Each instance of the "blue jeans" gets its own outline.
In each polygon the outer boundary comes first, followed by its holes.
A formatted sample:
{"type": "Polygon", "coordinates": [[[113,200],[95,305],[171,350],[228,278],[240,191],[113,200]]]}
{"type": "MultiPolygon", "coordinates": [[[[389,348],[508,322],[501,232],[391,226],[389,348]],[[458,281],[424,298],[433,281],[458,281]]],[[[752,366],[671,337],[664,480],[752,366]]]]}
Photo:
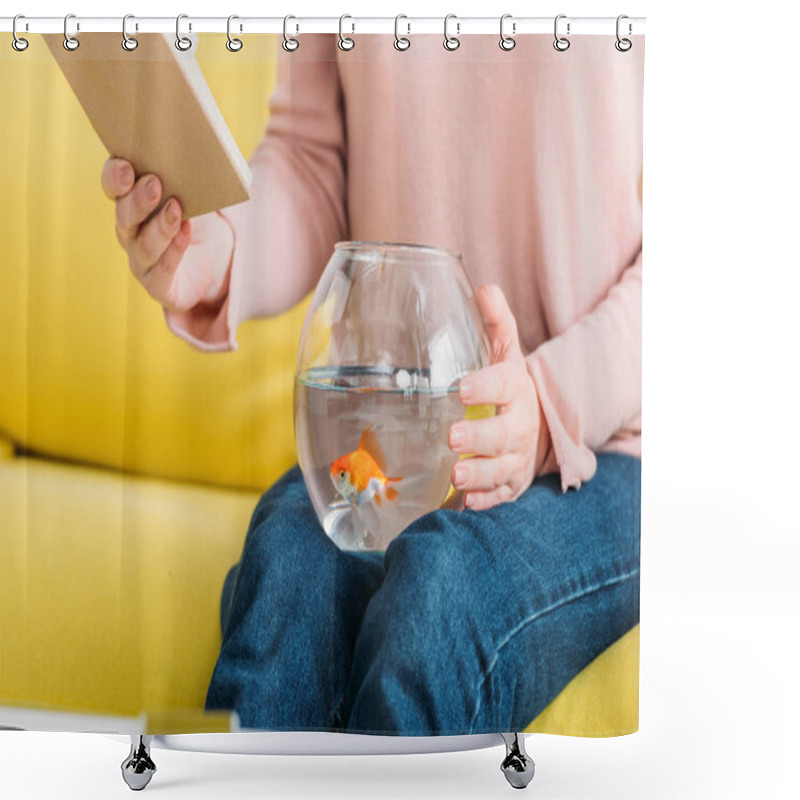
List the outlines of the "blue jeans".
{"type": "Polygon", "coordinates": [[[253,514],[240,562],[227,575],[221,600],[222,645],[207,694],[206,709],[236,709],[243,727],[273,730],[310,730],[376,734],[447,735],[523,731],[576,674],[639,621],[640,460],[625,455],[599,454],[596,476],[577,490],[562,493],[558,475],[539,477],[519,499],[482,512],[438,510],[417,520],[390,543],[385,552],[341,552],[319,525],[298,467],[292,469],[262,497],[253,514]]]}

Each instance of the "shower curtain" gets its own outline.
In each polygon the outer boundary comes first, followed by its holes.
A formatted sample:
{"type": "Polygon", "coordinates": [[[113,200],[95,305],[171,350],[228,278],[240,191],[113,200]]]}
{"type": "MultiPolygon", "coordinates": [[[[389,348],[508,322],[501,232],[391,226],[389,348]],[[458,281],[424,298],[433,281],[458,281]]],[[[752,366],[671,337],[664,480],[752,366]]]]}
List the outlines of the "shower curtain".
{"type": "MultiPolygon", "coordinates": [[[[164,733],[242,730],[307,730],[413,736],[525,731],[604,737],[637,731],[640,519],[643,36],[625,50],[614,35],[522,36],[500,44],[497,36],[294,34],[242,36],[239,48],[221,34],[191,34],[185,53],[159,34],[141,34],[136,49],[120,48],[120,35],[81,33],[77,50],[66,48],[60,35],[29,34],[25,51],[0,38],[0,289],[0,518],[1,566],[0,713],[6,726],[39,729],[164,733]],[[485,323],[489,365],[462,382],[463,420],[449,430],[453,483],[464,503],[423,514],[380,551],[343,550],[327,536],[312,507],[297,460],[293,430],[293,395],[298,343],[311,295],[336,243],[345,240],[420,245],[458,253],[485,323]],[[494,417],[470,419],[468,393],[495,408],[494,417]],[[166,132],[148,151],[140,145],[153,130],[166,132]]],[[[380,485],[392,471],[368,473],[380,485]]]]}

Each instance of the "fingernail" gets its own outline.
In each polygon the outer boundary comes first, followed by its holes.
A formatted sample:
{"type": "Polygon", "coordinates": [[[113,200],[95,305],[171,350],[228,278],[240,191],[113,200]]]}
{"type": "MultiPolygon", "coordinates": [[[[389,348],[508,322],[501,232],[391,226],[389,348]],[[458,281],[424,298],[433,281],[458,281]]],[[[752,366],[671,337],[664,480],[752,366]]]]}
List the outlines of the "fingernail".
{"type": "Polygon", "coordinates": [[[133,184],[134,180],[134,173],[132,167],[127,165],[123,167],[120,173],[120,181],[122,188],[127,189],[133,184]]]}
{"type": "Polygon", "coordinates": [[[467,378],[463,378],[460,383],[459,390],[460,399],[464,400],[469,399],[470,395],[471,395],[473,390],[472,381],[467,378]]]}
{"type": "Polygon", "coordinates": [[[454,475],[455,481],[455,488],[462,488],[466,482],[467,476],[467,472],[465,468],[456,466],[454,475]]]}
{"type": "Polygon", "coordinates": [[[450,436],[450,447],[460,447],[464,443],[465,435],[463,429],[457,426],[451,429],[450,436]]]}
{"type": "Polygon", "coordinates": [[[177,219],[178,215],[177,208],[177,204],[175,200],[168,202],[166,213],[166,219],[167,223],[171,225],[174,224],[177,219]]]}
{"type": "Polygon", "coordinates": [[[149,200],[156,200],[158,193],[158,182],[156,178],[150,178],[147,183],[146,188],[146,195],[149,200]]]}
{"type": "Polygon", "coordinates": [[[475,502],[472,494],[466,494],[464,500],[465,505],[467,508],[471,508],[474,506],[475,502]]]}

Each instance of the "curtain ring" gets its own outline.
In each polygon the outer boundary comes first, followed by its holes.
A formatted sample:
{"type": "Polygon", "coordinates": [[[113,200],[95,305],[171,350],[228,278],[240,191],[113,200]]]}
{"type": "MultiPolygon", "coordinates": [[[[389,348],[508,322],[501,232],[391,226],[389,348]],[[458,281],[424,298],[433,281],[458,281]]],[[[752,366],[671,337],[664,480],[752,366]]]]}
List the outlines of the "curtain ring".
{"type": "MultiPolygon", "coordinates": [[[[283,30],[283,41],[282,46],[285,51],[290,52],[296,51],[299,47],[299,41],[297,38],[289,36],[287,31],[288,29],[288,24],[289,20],[296,20],[296,17],[292,15],[288,15],[284,17],[283,30]]],[[[299,32],[299,25],[297,25],[297,32],[299,32]]]]}
{"type": "MultiPolygon", "coordinates": [[[[621,52],[626,52],[631,49],[632,43],[630,39],[620,37],[620,22],[624,19],[629,19],[627,15],[621,15],[617,18],[616,25],[616,37],[615,48],[621,52]]],[[[630,23],[628,23],[628,34],[632,34],[632,27],[630,23]]]]}
{"type": "Polygon", "coordinates": [[[12,46],[16,51],[21,52],[28,48],[29,43],[28,40],[17,36],[16,28],[18,19],[25,18],[23,14],[18,14],[13,18],[12,29],[13,38],[12,42],[12,46]]]}
{"type": "Polygon", "coordinates": [[[77,16],[74,14],[66,14],[64,21],[64,40],[63,44],[64,48],[70,51],[74,51],[79,47],[80,43],[78,39],[69,35],[68,32],[68,20],[77,16]]]}
{"type": "Polygon", "coordinates": [[[457,50],[460,45],[460,41],[457,37],[460,32],[460,22],[456,22],[456,36],[450,36],[448,32],[449,19],[457,19],[457,15],[453,14],[448,14],[444,20],[444,39],[443,44],[444,48],[451,52],[457,50]]]}
{"type": "MultiPolygon", "coordinates": [[[[409,38],[399,36],[399,23],[400,19],[407,19],[406,15],[402,14],[395,17],[395,38],[394,47],[399,51],[404,51],[409,49],[411,43],[409,38]]],[[[407,23],[408,32],[410,35],[410,23],[407,23]]]]}
{"type": "MultiPolygon", "coordinates": [[[[339,39],[338,46],[343,51],[349,51],[353,49],[355,45],[355,41],[352,38],[343,36],[343,24],[345,19],[353,20],[349,14],[343,14],[339,20],[339,39]]],[[[355,31],[355,23],[352,23],[352,30],[355,31]]]]}
{"type": "MultiPolygon", "coordinates": [[[[503,14],[500,20],[500,40],[499,45],[502,50],[507,51],[514,49],[516,42],[512,36],[506,35],[504,31],[504,24],[506,19],[512,19],[512,14],[503,14]]],[[[516,34],[516,24],[512,22],[512,33],[516,34]]]]}
{"type": "Polygon", "coordinates": [[[241,50],[243,46],[243,42],[239,39],[231,36],[231,20],[240,18],[236,15],[232,15],[228,17],[227,26],[227,38],[226,47],[231,52],[237,52],[241,50]]]}
{"type": "Polygon", "coordinates": [[[127,14],[123,17],[122,26],[122,36],[123,36],[121,44],[122,48],[129,52],[134,50],[138,47],[139,41],[134,37],[129,37],[127,34],[127,20],[135,16],[131,14],[127,14]]]}
{"type": "MultiPolygon", "coordinates": [[[[558,31],[558,24],[560,19],[565,19],[568,17],[562,13],[556,16],[554,24],[554,34],[555,38],[554,43],[554,48],[560,52],[566,51],[569,47],[570,43],[568,39],[564,37],[560,37],[558,31]]],[[[567,21],[566,30],[566,34],[570,35],[570,23],[567,21]]]]}
{"type": "Polygon", "coordinates": [[[180,34],[180,20],[183,18],[188,18],[188,14],[179,14],[176,19],[176,39],[175,44],[176,48],[182,51],[186,51],[190,49],[192,45],[191,39],[180,34]]]}

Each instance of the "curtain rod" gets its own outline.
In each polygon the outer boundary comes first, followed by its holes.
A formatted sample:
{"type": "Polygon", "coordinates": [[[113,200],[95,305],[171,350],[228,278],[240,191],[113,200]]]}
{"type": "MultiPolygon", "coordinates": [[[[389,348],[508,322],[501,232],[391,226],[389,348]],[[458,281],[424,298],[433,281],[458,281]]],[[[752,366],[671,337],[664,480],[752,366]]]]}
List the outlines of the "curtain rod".
{"type": "MultiPolygon", "coordinates": [[[[284,17],[234,17],[231,21],[231,31],[236,34],[257,33],[282,34],[286,24],[291,35],[306,33],[375,33],[394,34],[396,21],[394,17],[353,17],[346,14],[340,22],[340,17],[291,17],[285,24],[284,17]]],[[[618,18],[571,17],[559,14],[559,32],[571,34],[616,35],[618,18]]],[[[68,26],[70,36],[96,32],[122,32],[122,17],[85,17],[69,15],[68,26]]],[[[450,17],[448,29],[454,35],[500,33],[500,17],[456,17],[450,17]]],[[[508,35],[554,33],[554,17],[516,17],[505,15],[504,30],[508,35]]],[[[444,17],[402,17],[397,22],[400,35],[442,34],[444,30],[444,17]]],[[[228,29],[228,17],[199,17],[181,14],[180,27],[182,33],[226,33],[228,29]]],[[[176,32],[177,17],[141,17],[129,16],[126,26],[127,34],[158,32],[176,32]]],[[[65,17],[34,17],[21,16],[17,21],[17,34],[30,33],[64,33],[65,17]]],[[[624,36],[643,34],[646,19],[642,17],[623,18],[621,31],[624,36]]],[[[0,17],[0,31],[12,32],[14,17],[0,17]]]]}

